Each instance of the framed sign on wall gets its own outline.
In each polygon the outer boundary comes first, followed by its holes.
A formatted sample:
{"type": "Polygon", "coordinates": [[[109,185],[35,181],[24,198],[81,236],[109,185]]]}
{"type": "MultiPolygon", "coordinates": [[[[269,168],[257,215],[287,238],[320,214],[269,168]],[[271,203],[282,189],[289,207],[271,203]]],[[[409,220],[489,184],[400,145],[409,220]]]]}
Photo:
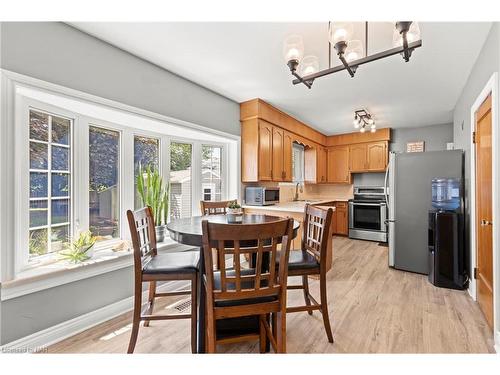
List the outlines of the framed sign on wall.
{"type": "Polygon", "coordinates": [[[413,142],[408,142],[406,151],[409,152],[424,152],[424,145],[425,145],[424,141],[417,141],[413,142]]]}

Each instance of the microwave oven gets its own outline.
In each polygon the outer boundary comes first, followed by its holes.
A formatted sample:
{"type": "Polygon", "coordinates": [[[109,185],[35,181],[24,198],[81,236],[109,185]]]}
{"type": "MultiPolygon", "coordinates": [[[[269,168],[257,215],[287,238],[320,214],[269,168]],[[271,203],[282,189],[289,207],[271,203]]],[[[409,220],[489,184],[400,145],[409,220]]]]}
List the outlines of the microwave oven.
{"type": "Polygon", "coordinates": [[[279,188],[265,187],[245,187],[245,204],[250,205],[261,206],[272,205],[279,202],[279,188]]]}

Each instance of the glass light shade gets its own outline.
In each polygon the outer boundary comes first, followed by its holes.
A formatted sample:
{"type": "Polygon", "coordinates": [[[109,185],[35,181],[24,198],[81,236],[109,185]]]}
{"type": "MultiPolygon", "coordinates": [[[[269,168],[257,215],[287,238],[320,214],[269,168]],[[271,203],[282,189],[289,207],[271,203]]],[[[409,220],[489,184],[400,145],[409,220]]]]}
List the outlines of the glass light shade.
{"type": "Polygon", "coordinates": [[[332,45],[334,45],[338,42],[345,41],[343,42],[348,42],[352,36],[353,32],[353,24],[350,22],[331,22],[329,29],[329,40],[332,45]]]}
{"type": "Polygon", "coordinates": [[[304,57],[301,63],[301,75],[302,77],[315,73],[319,71],[319,62],[317,57],[312,55],[311,55],[304,57]]]}
{"type": "Polygon", "coordinates": [[[373,122],[373,125],[372,123],[370,127],[372,130],[376,128],[376,126],[373,122]]]}
{"type": "Polygon", "coordinates": [[[371,133],[375,133],[376,132],[376,128],[372,127],[374,128],[371,128],[370,132],[371,130],[371,133]]]}
{"type": "MultiPolygon", "coordinates": [[[[417,22],[413,22],[410,26],[409,30],[407,33],[407,39],[408,43],[411,43],[416,41],[420,39],[421,38],[419,26],[417,22]]],[[[400,47],[403,45],[403,41],[402,36],[397,29],[394,30],[393,39],[393,46],[396,47],[400,47]]]]}
{"type": "Polygon", "coordinates": [[[365,127],[361,127],[360,130],[361,133],[364,133],[366,131],[365,127]]]}
{"type": "Polygon", "coordinates": [[[358,129],[360,125],[360,124],[358,120],[354,120],[353,122],[354,128],[358,129]]]}
{"type": "Polygon", "coordinates": [[[370,117],[367,121],[368,124],[370,125],[374,124],[374,120],[371,118],[370,117]]]}
{"type": "Polygon", "coordinates": [[[350,62],[361,58],[364,57],[364,51],[362,42],[359,40],[352,40],[347,42],[347,48],[344,56],[347,61],[350,62]]]}
{"type": "Polygon", "coordinates": [[[300,35],[291,35],[284,41],[283,48],[283,53],[286,64],[291,60],[296,60],[300,62],[303,56],[304,49],[303,40],[300,35]]]}

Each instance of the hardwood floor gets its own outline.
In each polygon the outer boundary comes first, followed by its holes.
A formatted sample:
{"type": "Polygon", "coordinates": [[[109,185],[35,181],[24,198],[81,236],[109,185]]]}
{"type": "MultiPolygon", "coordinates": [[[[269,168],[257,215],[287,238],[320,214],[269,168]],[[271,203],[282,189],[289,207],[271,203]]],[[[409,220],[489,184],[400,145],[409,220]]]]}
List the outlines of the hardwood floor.
{"type": "MultiPolygon", "coordinates": [[[[458,291],[433,287],[427,280],[426,276],[389,269],[387,265],[387,248],[372,242],[359,241],[335,236],[334,243],[334,264],[328,274],[329,308],[335,342],[331,345],[327,340],[320,314],[316,312],[311,317],[306,313],[289,314],[287,318],[287,352],[292,353],[494,353],[492,332],[478,306],[465,291],[458,291]]],[[[48,353],[125,353],[130,335],[131,312],[109,321],[49,347],[48,353]]],[[[140,327],[136,353],[190,353],[189,320],[153,322],[149,328],[140,327]]],[[[229,353],[258,353],[258,342],[219,346],[218,351],[229,353]]],[[[289,291],[289,305],[293,305],[294,301],[302,301],[302,291],[289,291]]],[[[158,303],[156,309],[164,308],[180,299],[176,297],[158,303]]],[[[318,281],[310,279],[310,288],[314,296],[318,294],[318,281]]]]}

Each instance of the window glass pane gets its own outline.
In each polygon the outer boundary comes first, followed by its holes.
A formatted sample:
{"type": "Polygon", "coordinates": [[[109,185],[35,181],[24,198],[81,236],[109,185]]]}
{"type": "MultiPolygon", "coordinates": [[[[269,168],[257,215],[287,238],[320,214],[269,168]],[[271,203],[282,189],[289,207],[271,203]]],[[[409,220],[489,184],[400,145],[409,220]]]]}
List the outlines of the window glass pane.
{"type": "Polygon", "coordinates": [[[69,174],[65,173],[52,173],[51,176],[52,176],[51,185],[51,190],[52,196],[57,197],[68,197],[70,194],[69,174]]]}
{"type": "Polygon", "coordinates": [[[46,170],[48,167],[48,145],[42,143],[30,142],[30,169],[41,169],[46,170]]]}
{"type": "Polygon", "coordinates": [[[222,200],[222,147],[218,146],[212,146],[204,145],[202,148],[202,188],[205,193],[206,189],[210,194],[205,194],[204,200],[211,200],[218,201],[222,200]],[[205,198],[209,196],[209,199],[205,198]]]}
{"type": "Polygon", "coordinates": [[[49,116],[47,114],[41,113],[30,109],[30,139],[38,140],[43,141],[48,141],[48,120],[49,116]]]}
{"type": "Polygon", "coordinates": [[[37,230],[31,230],[29,236],[29,251],[30,257],[41,255],[47,253],[48,248],[47,244],[48,238],[47,232],[48,233],[47,229],[39,229],[37,230]]]}
{"type": "Polygon", "coordinates": [[[136,209],[143,206],[139,195],[137,191],[136,183],[136,179],[138,174],[141,167],[144,169],[149,166],[153,169],[159,169],[159,140],[154,138],[150,138],[138,136],[134,136],[134,183],[135,199],[134,206],[136,209]]]}
{"type": "Polygon", "coordinates": [[[52,200],[51,205],[51,223],[54,224],[66,223],[70,221],[69,218],[69,199],[55,199],[57,200],[52,200]]]}
{"type": "Polygon", "coordinates": [[[72,120],[62,118],[37,111],[30,110],[30,138],[40,142],[30,141],[30,181],[29,240],[29,253],[31,258],[44,254],[63,250],[63,243],[69,241],[71,233],[71,224],[70,220],[71,208],[70,190],[71,178],[71,165],[70,161],[71,143],[71,126],[72,120]],[[53,145],[54,143],[63,144],[66,146],[53,145]],[[38,172],[39,168],[48,172],[38,172]],[[47,227],[42,229],[34,229],[42,226],[47,227]],[[62,197],[65,199],[52,199],[56,197],[62,197]],[[64,171],[64,173],[56,172],[52,171],[64,171]]]}
{"type": "Polygon", "coordinates": [[[118,183],[119,173],[119,150],[120,136],[119,132],[91,126],[89,131],[89,223],[91,234],[101,237],[100,239],[114,238],[119,237],[119,187],[118,183]]]}
{"type": "Polygon", "coordinates": [[[53,115],[52,120],[52,142],[60,144],[68,145],[70,136],[70,120],[57,117],[53,115]]]}
{"type": "Polygon", "coordinates": [[[48,211],[48,205],[47,200],[39,200],[35,201],[30,201],[30,227],[37,227],[44,226],[48,224],[48,217],[47,219],[48,211]]]}
{"type": "Polygon", "coordinates": [[[69,148],[57,146],[53,146],[51,147],[52,151],[52,170],[68,171],[69,169],[69,148]]]}
{"type": "Polygon", "coordinates": [[[52,227],[51,232],[51,248],[53,252],[60,251],[64,249],[65,244],[69,242],[70,236],[70,225],[64,225],[62,226],[56,226],[52,227]]]}
{"type": "Polygon", "coordinates": [[[48,182],[47,173],[37,172],[30,172],[30,198],[47,197],[48,195],[48,182]]]}
{"type": "Polygon", "coordinates": [[[192,148],[191,144],[173,142],[171,143],[170,162],[170,193],[171,197],[170,202],[171,218],[179,218],[191,216],[191,211],[192,204],[191,195],[191,184],[192,148]]]}

